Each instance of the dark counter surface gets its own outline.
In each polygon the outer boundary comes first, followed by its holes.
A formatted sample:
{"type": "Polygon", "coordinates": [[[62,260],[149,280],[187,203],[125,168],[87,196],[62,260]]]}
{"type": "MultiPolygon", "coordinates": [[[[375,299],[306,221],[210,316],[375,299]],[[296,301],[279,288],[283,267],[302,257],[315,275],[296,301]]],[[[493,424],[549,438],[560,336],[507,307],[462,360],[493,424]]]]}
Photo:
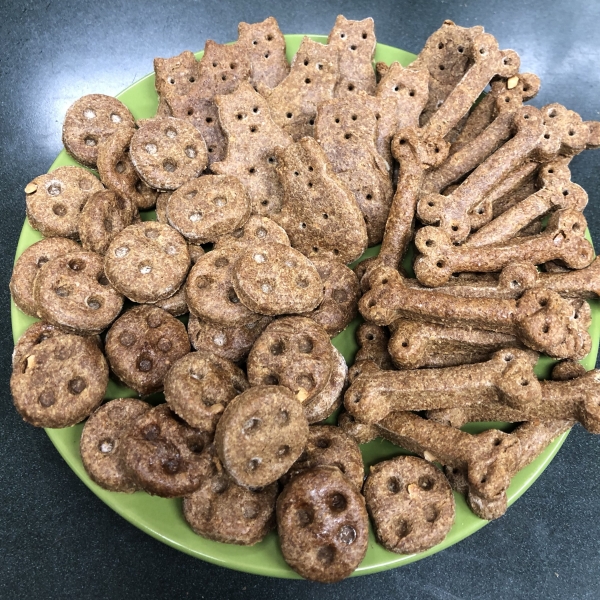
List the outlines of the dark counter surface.
{"type": "MultiPolygon", "coordinates": [[[[579,599],[600,597],[600,440],[576,426],[553,462],[528,492],[503,516],[466,540],[430,558],[397,569],[328,586],[299,581],[269,579],[220,568],[178,552],[134,528],[95,497],[66,465],[44,432],[24,423],[12,406],[8,385],[12,347],[8,284],[16,246],[25,215],[23,187],[36,176],[46,171],[61,149],[61,128],[66,108],[81,95],[94,92],[114,95],[152,70],[153,57],[175,55],[184,49],[201,50],[207,37],[222,43],[236,38],[238,21],[255,22],[273,14],[284,33],[328,33],[338,13],[356,19],[373,16],[379,42],[417,53],[429,35],[448,17],[463,26],[480,24],[497,37],[501,48],[513,48],[521,55],[521,70],[539,74],[543,86],[533,105],[559,102],[580,113],[585,120],[600,119],[600,77],[597,27],[600,22],[600,3],[593,1],[517,1],[335,2],[309,0],[303,3],[222,1],[210,3],[185,0],[171,3],[111,0],[102,2],[4,0],[0,7],[0,236],[2,397],[0,403],[0,506],[0,598],[262,598],[377,598],[472,599],[511,598],[579,599]]],[[[586,152],[572,160],[573,181],[586,188],[590,199],[585,214],[597,248],[600,243],[600,150],[586,152]]]]}

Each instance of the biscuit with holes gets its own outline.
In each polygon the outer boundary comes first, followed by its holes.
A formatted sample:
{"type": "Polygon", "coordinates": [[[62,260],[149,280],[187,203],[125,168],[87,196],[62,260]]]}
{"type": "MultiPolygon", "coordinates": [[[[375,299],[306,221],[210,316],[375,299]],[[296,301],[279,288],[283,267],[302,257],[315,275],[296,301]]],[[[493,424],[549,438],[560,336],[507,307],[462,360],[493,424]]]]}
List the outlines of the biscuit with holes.
{"type": "Polygon", "coordinates": [[[267,325],[272,321],[272,317],[262,316],[259,320],[237,327],[226,327],[214,324],[200,319],[191,313],[188,322],[188,333],[193,347],[197,350],[205,350],[215,355],[229,360],[233,362],[238,363],[246,359],[252,347],[267,325]]]}
{"type": "Polygon", "coordinates": [[[119,232],[140,219],[136,205],[124,197],[110,190],[103,190],[92,195],[82,210],[79,223],[79,234],[83,249],[104,255],[110,243],[119,232]]]}
{"type": "Polygon", "coordinates": [[[189,308],[186,301],[185,290],[182,285],[177,292],[168,298],[159,301],[153,304],[161,308],[174,316],[181,316],[189,312],[189,308]]]}
{"type": "Polygon", "coordinates": [[[284,317],[276,320],[268,326],[255,343],[248,357],[247,366],[248,379],[251,385],[280,385],[289,388],[301,404],[306,404],[326,387],[334,366],[334,358],[333,347],[327,334],[321,326],[309,319],[302,317],[284,317]]]}
{"type": "Polygon", "coordinates": [[[308,434],[308,425],[301,406],[288,389],[280,386],[257,386],[249,389],[232,400],[226,408],[217,425],[215,437],[215,445],[220,459],[225,469],[235,482],[244,487],[259,488],[273,483],[286,472],[304,450],[308,434]]]}
{"type": "Polygon", "coordinates": [[[74,241],[64,238],[46,238],[33,244],[23,251],[15,263],[9,285],[12,298],[18,308],[26,314],[33,316],[38,316],[37,306],[34,296],[34,282],[40,268],[49,261],[63,255],[81,251],[81,247],[74,241]]]}
{"type": "Polygon", "coordinates": [[[358,566],[366,554],[368,542],[368,518],[364,499],[349,480],[335,467],[319,467],[305,472],[297,476],[284,488],[277,501],[276,515],[281,551],[288,565],[304,578],[325,583],[332,583],[349,576],[358,566]]]}
{"type": "Polygon", "coordinates": [[[185,285],[186,300],[191,313],[202,319],[218,325],[229,327],[238,327],[255,321],[261,316],[241,302],[234,287],[234,267],[240,252],[235,248],[227,247],[220,250],[214,250],[201,257],[191,269],[185,285]]]}
{"type": "Polygon", "coordinates": [[[210,471],[211,455],[210,448],[211,436],[186,424],[173,413],[166,404],[161,404],[149,410],[136,419],[122,440],[122,459],[126,474],[138,486],[149,494],[169,498],[185,496],[196,490],[210,471]]]}
{"type": "Polygon", "coordinates": [[[155,86],[157,92],[161,100],[169,100],[175,97],[184,96],[188,96],[199,76],[199,64],[194,55],[191,51],[185,50],[178,55],[167,58],[154,58],[155,86]]]}
{"type": "Polygon", "coordinates": [[[190,345],[185,326],[179,321],[161,308],[149,306],[139,306],[129,310],[116,320],[107,333],[105,352],[112,371],[127,385],[143,396],[162,390],[164,377],[175,362],[190,351],[190,345]]]}
{"type": "Polygon", "coordinates": [[[420,458],[412,456],[399,456],[372,466],[364,488],[364,493],[369,513],[373,521],[377,539],[388,550],[401,554],[411,554],[425,551],[442,542],[452,527],[455,515],[455,505],[451,487],[443,473],[432,464],[420,458]]]}
{"type": "Polygon", "coordinates": [[[310,258],[325,256],[347,263],[359,258],[367,247],[367,231],[361,210],[352,192],[336,174],[324,151],[313,138],[306,137],[296,143],[277,152],[278,162],[277,169],[283,188],[284,193],[282,211],[273,215],[273,219],[281,225],[289,235],[292,246],[310,258]]]}
{"type": "Polygon", "coordinates": [[[119,129],[134,129],[134,118],[128,108],[121,102],[115,98],[100,94],[89,94],[78,99],[68,108],[62,130],[62,140],[66,150],[72,157],[84,166],[95,168],[98,155],[98,148],[101,143],[119,129]]]}
{"type": "Polygon", "coordinates": [[[190,243],[199,244],[214,242],[221,236],[237,229],[247,221],[250,215],[250,201],[244,187],[238,179],[231,176],[207,175],[197,179],[190,180],[172,194],[167,205],[167,217],[169,224],[182,234],[190,243]]]}
{"type": "Polygon", "coordinates": [[[77,252],[58,257],[46,263],[40,268],[34,283],[34,295],[40,318],[56,325],[69,332],[96,334],[107,328],[120,313],[123,305],[123,296],[111,286],[104,273],[103,258],[94,252],[77,252]]]}
{"type": "Polygon", "coordinates": [[[105,269],[107,278],[115,288],[132,301],[142,303],[152,303],[172,296],[181,286],[188,272],[190,265],[190,255],[184,238],[170,226],[150,221],[129,226],[118,234],[113,239],[105,255],[105,269]]]}
{"type": "Polygon", "coordinates": [[[121,457],[121,440],[138,417],[151,409],[151,405],[138,399],[128,398],[119,398],[106,403],[95,411],[86,422],[82,431],[80,441],[80,453],[84,468],[92,480],[103,488],[110,491],[131,493],[140,488],[128,477],[123,467],[121,457]]]}
{"type": "Polygon", "coordinates": [[[174,190],[190,179],[199,177],[208,164],[208,155],[205,142],[200,132],[191,124],[181,119],[167,118],[146,119],[132,137],[130,144],[130,158],[141,179],[150,187],[161,190],[174,190]]]}
{"type": "Polygon", "coordinates": [[[240,301],[251,310],[261,314],[270,315],[294,314],[307,312],[317,307],[323,299],[323,284],[316,268],[304,255],[288,246],[278,244],[260,245],[254,250],[247,250],[241,254],[233,268],[233,287],[240,301]]]}
{"type": "Polygon", "coordinates": [[[199,78],[196,88],[202,90],[205,97],[212,99],[221,94],[230,94],[236,91],[242,82],[247,81],[251,72],[249,58],[238,44],[220,44],[208,39],[205,44],[203,57],[199,62],[199,78]]]}
{"type": "Polygon", "coordinates": [[[79,423],[101,404],[108,382],[108,367],[105,359],[98,347],[88,339],[80,336],[67,334],[45,339],[25,353],[14,366],[10,382],[10,387],[16,409],[27,422],[37,427],[57,428],[68,427],[79,423]]]}
{"type": "Polygon", "coordinates": [[[27,219],[32,227],[37,230],[45,237],[57,237],[78,238],[78,227],[81,211],[90,196],[94,193],[104,189],[102,183],[88,171],[80,167],[66,166],[45,174],[38,176],[25,187],[27,219]]]}
{"type": "Polygon", "coordinates": [[[171,368],[165,377],[164,386],[165,398],[171,409],[193,427],[212,433],[225,408],[232,399],[246,390],[249,386],[244,372],[230,361],[214,356],[207,352],[200,350],[188,354],[179,359],[171,368]]]}
{"type": "Polygon", "coordinates": [[[276,243],[290,246],[289,238],[285,230],[272,220],[267,217],[255,215],[251,215],[247,222],[238,229],[228,234],[222,236],[215,242],[214,249],[218,250],[228,246],[234,246],[238,248],[251,248],[258,244],[265,244],[276,243]]]}
{"type": "Polygon", "coordinates": [[[374,425],[364,424],[357,420],[345,410],[342,410],[338,416],[337,424],[340,429],[355,440],[359,444],[365,444],[375,439],[379,436],[379,432],[374,425]]]}

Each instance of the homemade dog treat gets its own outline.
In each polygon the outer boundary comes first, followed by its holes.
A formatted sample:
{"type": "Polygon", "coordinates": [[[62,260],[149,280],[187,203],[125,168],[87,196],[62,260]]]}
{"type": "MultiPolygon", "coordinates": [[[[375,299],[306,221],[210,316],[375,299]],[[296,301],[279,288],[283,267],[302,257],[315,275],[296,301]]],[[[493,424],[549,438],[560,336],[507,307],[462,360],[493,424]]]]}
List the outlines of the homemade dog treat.
{"type": "Polygon", "coordinates": [[[141,395],[147,395],[153,392],[162,390],[164,377],[175,361],[190,352],[190,342],[184,325],[178,320],[165,311],[157,307],[145,306],[138,306],[127,311],[114,322],[106,335],[106,357],[113,372],[127,385],[135,390],[141,395]]]}
{"type": "Polygon", "coordinates": [[[111,286],[104,274],[103,261],[101,256],[92,252],[77,252],[58,257],[44,264],[39,270],[34,283],[34,296],[40,318],[56,325],[69,332],[92,334],[100,333],[109,326],[120,313],[123,305],[123,296],[111,286]]]}
{"type": "Polygon", "coordinates": [[[375,425],[368,424],[364,424],[356,420],[351,414],[344,410],[339,413],[337,424],[339,428],[352,438],[359,444],[365,444],[379,437],[379,431],[375,425]]]}
{"type": "Polygon", "coordinates": [[[320,44],[305,36],[291,64],[290,74],[273,89],[258,85],[258,90],[267,100],[273,120],[297,141],[303,137],[313,135],[317,106],[322,101],[332,99],[334,91],[339,75],[339,49],[334,46],[320,44]]]}
{"type": "Polygon", "coordinates": [[[281,209],[281,186],[276,171],[277,162],[276,147],[286,148],[293,140],[284,130],[269,110],[269,103],[248,83],[243,83],[235,93],[216,97],[216,101],[219,111],[219,118],[228,140],[227,155],[222,161],[211,163],[211,169],[215,174],[229,175],[238,178],[245,187],[251,201],[252,214],[267,215],[277,212],[281,209]]]}
{"type": "Polygon", "coordinates": [[[167,206],[167,218],[170,225],[179,232],[191,243],[198,244],[213,242],[222,235],[236,230],[247,221],[250,215],[250,201],[244,187],[237,178],[229,176],[207,175],[198,179],[187,182],[170,196],[167,206]]]}
{"type": "Polygon", "coordinates": [[[402,554],[410,554],[426,550],[438,544],[444,539],[454,523],[455,507],[451,487],[441,471],[423,459],[412,456],[400,456],[391,460],[378,463],[372,467],[365,483],[364,492],[367,508],[374,523],[376,537],[387,550],[402,554]]]}
{"type": "Polygon", "coordinates": [[[136,205],[129,200],[110,190],[103,190],[92,195],[86,203],[81,212],[78,229],[83,249],[104,255],[112,239],[121,231],[134,222],[139,220],[139,215],[136,205]]]}
{"type": "Polygon", "coordinates": [[[557,293],[565,297],[590,298],[597,298],[600,294],[600,262],[596,257],[589,266],[580,270],[563,272],[545,273],[538,273],[538,280],[540,285],[557,293]]]}
{"type": "Polygon", "coordinates": [[[232,246],[240,249],[253,248],[258,244],[265,244],[276,243],[286,245],[290,245],[289,237],[284,229],[267,217],[255,215],[251,215],[242,227],[229,234],[224,235],[219,238],[214,245],[215,250],[223,249],[226,246],[232,246]]]}
{"type": "Polygon", "coordinates": [[[93,481],[105,489],[111,491],[131,493],[139,489],[133,481],[129,479],[124,470],[121,459],[121,440],[138,417],[152,408],[149,404],[140,400],[129,398],[119,398],[106,403],[95,411],[86,422],[81,435],[80,444],[80,453],[85,470],[93,481]]]}
{"type": "Polygon", "coordinates": [[[367,228],[357,200],[341,177],[337,176],[323,149],[313,138],[305,137],[296,143],[277,151],[277,170],[283,189],[284,196],[281,211],[271,217],[287,231],[292,246],[311,259],[318,257],[331,258],[347,263],[359,258],[367,247],[367,228]]]}
{"type": "Polygon", "coordinates": [[[44,237],[59,237],[78,238],[78,227],[81,210],[90,196],[95,193],[104,189],[100,181],[88,171],[80,167],[72,166],[58,168],[52,172],[37,177],[25,186],[27,219],[32,227],[40,232],[44,237]]]}
{"type": "Polygon", "coordinates": [[[126,106],[115,98],[100,94],[91,94],[82,97],[73,103],[67,111],[63,125],[62,140],[66,150],[76,160],[84,166],[95,168],[98,154],[98,147],[101,142],[112,135],[116,130],[124,128],[134,129],[134,118],[126,106]]]}
{"type": "Polygon", "coordinates": [[[182,236],[168,225],[152,222],[143,222],[129,226],[115,236],[106,252],[104,263],[106,276],[115,289],[134,302],[151,303],[170,297],[180,288],[188,272],[190,265],[190,258],[187,244],[182,236]]]}
{"type": "Polygon", "coordinates": [[[186,50],[176,56],[164,59],[158,57],[154,59],[155,83],[155,87],[161,101],[168,101],[176,97],[189,95],[194,86],[194,84],[199,77],[199,64],[194,55],[191,51],[186,50]]]}
{"type": "Polygon", "coordinates": [[[205,142],[199,131],[192,125],[185,120],[168,117],[145,120],[138,130],[133,135],[130,142],[130,158],[141,179],[152,188],[163,190],[174,190],[178,188],[189,179],[199,177],[207,166],[208,154],[205,142]]]}
{"type": "Polygon", "coordinates": [[[34,346],[14,365],[10,383],[10,387],[15,407],[25,421],[37,427],[59,428],[75,425],[84,419],[101,404],[108,382],[108,367],[105,359],[98,347],[90,340],[81,336],[65,334],[43,340],[34,346]]]}
{"type": "Polygon", "coordinates": [[[186,355],[175,362],[165,377],[164,386],[165,399],[170,408],[191,426],[213,434],[218,421],[229,401],[249,387],[245,374],[241,369],[227,360],[200,350],[186,355]]]}
{"type": "Polygon", "coordinates": [[[586,373],[586,369],[579,363],[573,360],[565,360],[554,365],[551,374],[551,379],[558,381],[564,381],[574,379],[583,375],[586,373]]]}
{"type": "Polygon", "coordinates": [[[355,364],[365,361],[371,361],[377,365],[380,369],[389,369],[393,368],[392,360],[388,351],[389,335],[385,329],[372,323],[361,323],[356,332],[356,341],[359,347],[354,360],[355,364]]]}
{"type": "Polygon", "coordinates": [[[220,94],[230,94],[236,91],[242,82],[247,81],[251,73],[249,58],[242,47],[236,44],[219,44],[209,39],[205,44],[203,57],[199,62],[199,78],[194,89],[200,90],[202,95],[211,99],[220,94]]]}
{"type": "Polygon", "coordinates": [[[183,513],[184,517],[195,533],[209,539],[224,543],[243,545],[253,545],[260,541],[275,525],[275,505],[278,492],[278,484],[274,483],[263,488],[254,490],[240,486],[226,473],[217,457],[213,457],[212,470],[202,481],[198,489],[183,500],[183,513]]]}
{"type": "Polygon", "coordinates": [[[258,386],[251,388],[238,396],[228,404],[217,425],[215,437],[215,445],[220,459],[225,469],[235,482],[245,487],[256,488],[271,484],[284,474],[301,454],[306,444],[308,433],[308,424],[303,414],[301,406],[288,389],[280,386],[258,386]]]}
{"type": "Polygon", "coordinates": [[[153,304],[153,305],[163,309],[172,315],[177,317],[185,314],[189,312],[189,308],[186,301],[185,290],[182,286],[174,295],[153,304]]]}
{"type": "Polygon", "coordinates": [[[247,364],[248,380],[252,386],[265,385],[284,386],[293,392],[295,398],[301,404],[305,404],[323,390],[328,382],[334,366],[333,347],[325,330],[315,322],[304,317],[286,317],[274,320],[264,331],[257,340],[249,354],[247,364]]]}
{"type": "Polygon", "coordinates": [[[290,567],[307,579],[327,583],[338,581],[350,575],[364,558],[368,541],[368,519],[364,499],[349,480],[335,467],[319,467],[300,474],[286,486],[278,498],[276,511],[279,540],[284,558],[290,567]]]}
{"type": "Polygon", "coordinates": [[[376,41],[373,18],[369,18],[359,21],[348,20],[342,15],[338,15],[334,25],[328,36],[328,45],[338,48],[339,54],[339,77],[334,91],[335,97],[342,97],[363,91],[371,95],[375,94],[376,82],[372,62],[375,53],[376,41]]]}
{"type": "Polygon", "coordinates": [[[64,238],[48,238],[37,242],[28,247],[19,257],[15,263],[9,284],[11,296],[17,306],[26,314],[33,316],[38,316],[37,306],[34,296],[34,281],[41,267],[54,258],[75,252],[81,251],[81,247],[74,241],[64,238]]]}
{"type": "Polygon", "coordinates": [[[139,487],[150,494],[168,498],[186,496],[196,490],[210,471],[211,457],[209,450],[210,437],[206,433],[191,427],[176,417],[166,404],[162,404],[147,411],[135,420],[121,440],[122,449],[121,454],[126,475],[139,487]]]}
{"type": "Polygon", "coordinates": [[[499,402],[515,408],[538,405],[542,399],[540,385],[534,374],[532,357],[526,352],[516,349],[497,351],[490,360],[482,363],[435,369],[400,371],[386,371],[362,373],[353,381],[344,398],[345,409],[362,422],[369,423],[379,422],[389,413],[395,411],[415,411],[457,407],[485,402],[499,402]]]}
{"type": "Polygon", "coordinates": [[[381,242],[393,194],[388,164],[384,161],[375,146],[376,115],[359,101],[355,101],[352,96],[319,103],[315,124],[315,137],[329,159],[332,169],[353,193],[363,214],[367,230],[369,247],[381,242]]]}

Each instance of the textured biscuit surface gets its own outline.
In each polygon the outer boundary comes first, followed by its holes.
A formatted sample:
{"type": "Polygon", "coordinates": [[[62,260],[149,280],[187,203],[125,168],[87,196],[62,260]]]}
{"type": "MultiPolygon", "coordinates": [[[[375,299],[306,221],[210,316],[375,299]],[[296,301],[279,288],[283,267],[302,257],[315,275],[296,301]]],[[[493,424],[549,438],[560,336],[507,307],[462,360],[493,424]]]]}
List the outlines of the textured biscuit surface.
{"type": "Polygon", "coordinates": [[[262,243],[270,244],[275,243],[286,245],[290,245],[289,238],[285,230],[268,217],[252,215],[242,226],[231,233],[221,236],[216,242],[214,246],[215,250],[221,249],[226,246],[235,246],[241,248],[251,248],[257,244],[262,243]]]}

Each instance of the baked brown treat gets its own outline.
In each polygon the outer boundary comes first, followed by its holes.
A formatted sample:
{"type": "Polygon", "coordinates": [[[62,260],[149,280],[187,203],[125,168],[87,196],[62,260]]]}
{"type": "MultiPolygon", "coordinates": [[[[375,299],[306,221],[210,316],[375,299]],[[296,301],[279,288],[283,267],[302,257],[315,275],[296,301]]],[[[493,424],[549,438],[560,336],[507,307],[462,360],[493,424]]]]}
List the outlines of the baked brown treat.
{"type": "Polygon", "coordinates": [[[139,220],[139,215],[136,205],[124,197],[110,190],[103,190],[92,195],[82,209],[78,228],[82,246],[86,250],[104,255],[115,236],[126,227],[139,220]]]}
{"type": "Polygon", "coordinates": [[[304,317],[283,317],[274,321],[267,326],[252,348],[248,357],[247,366],[248,379],[251,385],[269,385],[284,386],[292,391],[299,404],[305,404],[323,390],[330,378],[334,364],[333,347],[327,334],[322,327],[313,321],[304,317]]]}
{"type": "Polygon", "coordinates": [[[203,56],[199,62],[199,78],[195,87],[206,97],[212,99],[221,94],[230,94],[236,91],[241,83],[248,80],[251,71],[249,58],[238,44],[219,44],[209,39],[205,44],[203,56]]]}
{"type": "Polygon", "coordinates": [[[239,180],[231,176],[207,175],[197,179],[193,179],[187,182],[172,194],[168,201],[167,208],[167,215],[168,223],[183,235],[190,243],[201,244],[215,241],[221,236],[239,228],[247,221],[250,215],[250,201],[244,187],[239,180]]]}
{"type": "Polygon", "coordinates": [[[175,317],[184,315],[190,311],[186,301],[185,290],[182,285],[177,292],[168,298],[159,301],[153,304],[166,311],[175,317]]]}
{"type": "Polygon", "coordinates": [[[215,445],[220,459],[225,469],[235,482],[245,487],[258,488],[271,484],[285,473],[304,450],[308,434],[308,425],[301,406],[288,389],[280,386],[258,386],[251,388],[238,396],[229,403],[217,425],[215,437],[215,445]]]}
{"type": "Polygon", "coordinates": [[[140,400],[129,398],[120,398],[110,401],[98,408],[87,420],[82,431],[80,441],[80,453],[84,468],[92,480],[103,488],[110,491],[131,493],[140,488],[126,475],[122,463],[122,449],[121,440],[138,417],[145,413],[152,408],[149,404],[140,400]]]}
{"type": "Polygon", "coordinates": [[[160,99],[168,101],[174,97],[183,96],[187,96],[193,88],[195,83],[199,76],[199,64],[194,55],[191,51],[185,50],[178,55],[167,58],[154,57],[155,87],[160,99]]]}
{"type": "Polygon", "coordinates": [[[95,168],[98,154],[98,147],[101,142],[112,135],[115,131],[122,128],[134,129],[134,119],[128,108],[116,98],[100,94],[89,94],[78,99],[68,108],[62,130],[62,140],[66,150],[76,160],[83,165],[95,168]]]}
{"type": "Polygon", "coordinates": [[[249,386],[244,372],[230,361],[200,350],[188,354],[176,361],[167,374],[164,381],[164,392],[166,401],[170,408],[191,426],[213,434],[221,414],[232,399],[246,390],[249,386]]]}
{"type": "Polygon", "coordinates": [[[168,224],[167,213],[167,208],[168,202],[172,193],[171,191],[164,191],[158,193],[155,207],[156,219],[159,223],[168,224]]]}
{"type": "Polygon", "coordinates": [[[93,334],[99,333],[108,327],[120,313],[123,305],[123,296],[111,286],[105,276],[102,256],[93,252],[78,252],[57,257],[43,265],[39,270],[34,283],[34,296],[40,318],[59,326],[66,331],[93,334]]]}
{"type": "Polygon", "coordinates": [[[285,230],[268,217],[255,215],[251,215],[244,225],[231,233],[222,236],[215,242],[214,249],[218,250],[228,246],[234,246],[240,248],[252,248],[256,245],[266,243],[266,244],[275,243],[286,245],[290,245],[289,239],[285,230]]]}
{"type": "Polygon", "coordinates": [[[101,180],[106,186],[131,202],[140,209],[146,210],[153,207],[156,203],[160,193],[149,186],[141,180],[130,158],[129,151],[131,140],[136,129],[130,128],[119,128],[108,138],[100,142],[98,148],[97,167],[101,180]]]}
{"type": "Polygon", "coordinates": [[[16,409],[27,422],[37,427],[61,428],[75,425],[84,419],[101,404],[108,382],[108,367],[105,359],[98,347],[90,340],[81,336],[65,334],[45,339],[35,345],[14,364],[10,383],[10,387],[16,409]]]}
{"type": "Polygon", "coordinates": [[[432,464],[420,458],[412,456],[399,456],[372,466],[365,482],[364,493],[368,510],[373,522],[377,539],[388,550],[402,554],[411,554],[425,551],[442,542],[454,523],[455,505],[451,487],[443,473],[432,464]]]}
{"type": "Polygon", "coordinates": [[[323,284],[315,267],[303,254],[286,245],[273,243],[260,245],[255,248],[242,251],[233,268],[233,287],[241,303],[255,312],[267,315],[295,314],[310,311],[317,307],[323,299],[323,284]]]}
{"type": "Polygon", "coordinates": [[[91,195],[104,189],[100,181],[87,170],[80,167],[67,166],[58,168],[50,173],[38,176],[25,187],[27,219],[32,227],[37,230],[45,237],[59,237],[78,238],[78,227],[81,210],[91,195]]]}
{"type": "Polygon", "coordinates": [[[359,347],[354,360],[354,364],[360,363],[364,361],[372,361],[379,369],[388,370],[394,367],[391,356],[388,351],[389,335],[385,328],[369,322],[359,324],[355,337],[359,347]]]}
{"type": "Polygon", "coordinates": [[[365,474],[361,452],[355,440],[342,431],[337,426],[325,425],[311,425],[305,450],[282,479],[282,483],[286,485],[293,477],[305,471],[316,467],[327,466],[337,467],[348,479],[353,485],[357,491],[361,491],[365,474]]]}
{"type": "Polygon", "coordinates": [[[135,420],[121,440],[122,446],[122,460],[126,475],[138,486],[149,494],[169,498],[187,496],[197,489],[210,471],[211,458],[210,445],[211,439],[206,433],[190,427],[175,415],[166,404],[161,404],[147,411],[135,420]]]}
{"type": "Polygon", "coordinates": [[[172,296],[180,287],[184,281],[190,266],[190,258],[188,248],[184,238],[170,226],[150,221],[146,221],[126,228],[114,237],[106,253],[104,264],[107,278],[115,288],[132,301],[143,303],[152,303],[172,296]]]}
{"type": "Polygon", "coordinates": [[[239,256],[239,250],[234,247],[226,247],[219,250],[214,250],[201,257],[191,269],[185,285],[186,300],[191,313],[203,320],[227,327],[238,327],[258,320],[261,316],[241,302],[234,287],[234,267],[239,256]]]}
{"type": "Polygon", "coordinates": [[[192,125],[184,120],[169,117],[149,119],[144,121],[139,129],[134,133],[130,143],[130,157],[141,179],[150,187],[161,190],[174,190],[190,179],[199,177],[207,166],[208,160],[206,144],[199,131],[192,125]]]}
{"type": "Polygon", "coordinates": [[[365,444],[379,437],[379,432],[374,425],[364,424],[357,420],[349,413],[345,409],[339,412],[337,423],[338,427],[345,433],[352,438],[359,444],[365,444]]]}
{"type": "Polygon", "coordinates": [[[304,578],[325,583],[338,581],[350,575],[360,563],[366,554],[368,541],[368,518],[363,497],[336,467],[320,467],[305,472],[297,476],[284,488],[277,501],[276,515],[281,550],[288,565],[304,578]]]}
{"type": "Polygon", "coordinates": [[[237,327],[227,327],[216,325],[200,319],[191,313],[188,322],[188,333],[193,347],[198,350],[205,350],[215,355],[237,363],[245,360],[252,347],[267,325],[272,321],[272,317],[264,316],[257,321],[237,327]]]}
{"type": "Polygon", "coordinates": [[[190,345],[185,326],[178,320],[162,309],[146,305],[133,308],[125,312],[109,329],[106,339],[106,357],[113,372],[127,385],[143,396],[163,389],[163,381],[168,371],[175,362],[190,351],[190,345]]]}
{"type": "Polygon", "coordinates": [[[38,316],[37,306],[34,296],[34,281],[41,267],[51,260],[63,255],[81,251],[81,247],[74,241],[64,238],[47,238],[33,244],[23,251],[15,263],[9,285],[12,298],[18,308],[26,314],[33,316],[38,316]]]}

